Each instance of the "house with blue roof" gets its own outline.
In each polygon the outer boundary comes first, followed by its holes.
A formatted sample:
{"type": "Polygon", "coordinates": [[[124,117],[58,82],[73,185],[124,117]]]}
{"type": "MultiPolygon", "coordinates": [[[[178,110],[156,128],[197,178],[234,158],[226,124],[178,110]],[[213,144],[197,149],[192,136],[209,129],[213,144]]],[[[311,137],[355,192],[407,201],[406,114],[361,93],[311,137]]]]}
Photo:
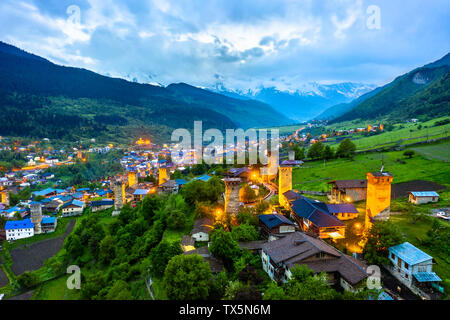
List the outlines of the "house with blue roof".
{"type": "Polygon", "coordinates": [[[137,201],[141,201],[146,195],[150,193],[150,190],[148,189],[136,189],[133,193],[134,200],[137,201]]]}
{"type": "Polygon", "coordinates": [[[57,190],[56,190],[52,188],[47,188],[45,189],[40,191],[36,191],[32,192],[32,194],[33,198],[38,196],[47,197],[48,197],[52,196],[57,195],[57,190]]]}
{"type": "Polygon", "coordinates": [[[56,217],[43,216],[42,220],[41,221],[41,227],[42,233],[50,233],[55,231],[57,226],[57,221],[56,217]]]}
{"type": "Polygon", "coordinates": [[[276,240],[285,236],[291,233],[295,232],[295,223],[290,220],[284,216],[280,214],[263,214],[258,216],[259,222],[261,229],[261,234],[270,241],[276,240]]]}
{"type": "Polygon", "coordinates": [[[439,195],[437,192],[433,191],[413,191],[409,192],[409,200],[411,203],[418,204],[423,204],[431,202],[437,202],[439,199],[439,195]]]}
{"type": "Polygon", "coordinates": [[[23,219],[25,220],[21,220],[7,221],[4,228],[5,229],[6,237],[7,240],[14,240],[31,237],[34,236],[34,225],[31,221],[31,219],[23,219]]]}
{"type": "Polygon", "coordinates": [[[101,199],[103,200],[95,201],[91,201],[90,203],[91,211],[94,212],[105,210],[111,208],[114,204],[114,200],[110,199],[101,199]]]}
{"type": "Polygon", "coordinates": [[[335,207],[331,208],[332,212],[326,203],[304,197],[299,197],[299,198],[289,203],[291,211],[291,216],[303,231],[312,233],[323,239],[340,239],[345,238],[345,233],[346,225],[335,216],[336,212],[335,207]]]}
{"type": "Polygon", "coordinates": [[[85,207],[85,203],[82,201],[75,199],[72,200],[62,205],[62,215],[65,216],[71,216],[80,215],[82,214],[85,207]]]}
{"type": "Polygon", "coordinates": [[[414,292],[426,296],[428,291],[432,290],[432,287],[440,291],[438,283],[443,280],[436,274],[432,271],[433,257],[424,252],[408,242],[403,243],[389,248],[389,259],[392,264],[389,269],[394,276],[414,292]]]}

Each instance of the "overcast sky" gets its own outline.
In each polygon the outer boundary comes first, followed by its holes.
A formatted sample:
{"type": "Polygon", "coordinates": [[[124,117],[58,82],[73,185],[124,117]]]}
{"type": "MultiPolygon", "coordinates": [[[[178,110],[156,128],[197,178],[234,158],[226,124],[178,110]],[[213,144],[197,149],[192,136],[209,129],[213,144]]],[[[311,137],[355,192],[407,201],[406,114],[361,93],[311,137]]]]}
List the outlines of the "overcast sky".
{"type": "Polygon", "coordinates": [[[257,0],[133,0],[127,1],[97,0],[0,0],[0,39],[46,58],[58,64],[82,67],[107,75],[122,77],[148,83],[157,82],[166,85],[175,82],[184,82],[199,86],[209,86],[221,80],[228,88],[254,88],[261,85],[293,90],[309,82],[331,83],[344,82],[358,82],[382,85],[403,73],[437,59],[450,52],[450,1],[446,0],[257,0]]]}

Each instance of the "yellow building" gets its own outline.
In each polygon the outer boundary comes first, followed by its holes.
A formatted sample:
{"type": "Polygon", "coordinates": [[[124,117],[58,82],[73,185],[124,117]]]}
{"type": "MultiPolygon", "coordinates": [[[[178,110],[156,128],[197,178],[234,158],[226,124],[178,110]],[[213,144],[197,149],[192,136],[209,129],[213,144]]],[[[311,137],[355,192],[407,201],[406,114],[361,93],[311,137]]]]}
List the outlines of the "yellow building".
{"type": "Polygon", "coordinates": [[[370,229],[372,225],[372,220],[385,220],[389,219],[390,208],[391,192],[391,184],[393,180],[393,176],[388,172],[375,172],[373,173],[367,173],[367,191],[366,204],[365,227],[366,229],[370,229]]]}
{"type": "Polygon", "coordinates": [[[282,206],[286,207],[290,206],[288,201],[284,196],[283,194],[288,191],[293,189],[292,188],[292,171],[293,167],[290,165],[285,165],[281,164],[279,167],[279,202],[282,206]]]}
{"type": "Polygon", "coordinates": [[[128,183],[130,187],[134,187],[133,186],[137,185],[138,180],[137,177],[137,172],[131,171],[129,171],[128,174],[128,183]]]}
{"type": "Polygon", "coordinates": [[[164,182],[170,180],[170,176],[169,169],[165,167],[161,166],[163,167],[159,167],[158,179],[158,183],[160,187],[164,182]]]}

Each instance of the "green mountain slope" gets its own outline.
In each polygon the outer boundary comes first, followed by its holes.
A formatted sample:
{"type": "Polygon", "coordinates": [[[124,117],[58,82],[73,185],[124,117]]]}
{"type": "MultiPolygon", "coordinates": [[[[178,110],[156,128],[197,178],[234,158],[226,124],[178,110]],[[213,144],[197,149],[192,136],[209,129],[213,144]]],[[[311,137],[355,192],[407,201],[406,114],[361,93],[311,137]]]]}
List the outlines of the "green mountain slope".
{"type": "Polygon", "coordinates": [[[184,92],[179,90],[131,82],[121,79],[106,77],[87,70],[56,65],[40,57],[28,53],[10,45],[0,42],[0,105],[1,109],[0,120],[4,125],[0,127],[0,135],[43,137],[66,139],[76,139],[80,137],[93,137],[113,141],[126,141],[144,134],[149,135],[158,141],[168,141],[173,129],[178,128],[192,129],[194,120],[202,120],[204,129],[215,128],[222,130],[229,128],[274,125],[278,125],[290,122],[287,118],[283,117],[268,105],[255,101],[244,101],[216,94],[210,98],[210,92],[196,88],[184,92]],[[250,118],[249,113],[255,110],[261,111],[250,118]]]}
{"type": "Polygon", "coordinates": [[[420,68],[414,70],[397,78],[392,82],[381,88],[375,90],[379,90],[369,98],[361,102],[356,100],[352,104],[351,109],[343,114],[335,118],[332,123],[358,119],[366,120],[371,119],[381,119],[402,120],[421,117],[425,119],[435,117],[448,115],[450,112],[450,102],[449,95],[450,89],[448,80],[450,69],[450,54],[446,54],[448,55],[437,61],[420,68]]]}

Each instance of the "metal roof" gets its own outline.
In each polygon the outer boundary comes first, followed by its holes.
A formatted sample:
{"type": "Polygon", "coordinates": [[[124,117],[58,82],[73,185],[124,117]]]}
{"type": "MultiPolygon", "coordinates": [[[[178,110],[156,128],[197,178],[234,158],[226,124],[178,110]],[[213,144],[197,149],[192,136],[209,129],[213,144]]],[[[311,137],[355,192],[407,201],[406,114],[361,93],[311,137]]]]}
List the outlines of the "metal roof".
{"type": "Polygon", "coordinates": [[[31,221],[31,219],[26,219],[22,220],[12,221],[7,221],[4,228],[5,230],[20,229],[34,228],[34,224],[31,221]]]}
{"type": "Polygon", "coordinates": [[[294,213],[298,216],[302,217],[310,221],[314,224],[319,227],[330,227],[345,226],[345,224],[328,212],[328,209],[326,204],[319,201],[314,201],[305,197],[292,201],[292,209],[294,213]]]}
{"type": "Polygon", "coordinates": [[[433,259],[432,257],[419,249],[408,242],[403,243],[389,248],[389,252],[392,253],[410,265],[415,265],[422,262],[433,259]]]}
{"type": "Polygon", "coordinates": [[[417,280],[419,282],[433,282],[442,281],[441,279],[436,273],[432,272],[417,272],[419,273],[414,273],[413,275],[417,280]]]}
{"type": "Polygon", "coordinates": [[[138,189],[132,194],[135,195],[145,195],[149,193],[149,190],[145,189],[138,189]]]}
{"type": "Polygon", "coordinates": [[[433,191],[411,191],[411,194],[416,197],[439,197],[439,194],[437,192],[433,191]]]}
{"type": "Polygon", "coordinates": [[[264,214],[258,216],[259,220],[263,223],[270,229],[277,226],[282,224],[286,224],[295,225],[294,223],[284,216],[280,214],[264,214]]]}

